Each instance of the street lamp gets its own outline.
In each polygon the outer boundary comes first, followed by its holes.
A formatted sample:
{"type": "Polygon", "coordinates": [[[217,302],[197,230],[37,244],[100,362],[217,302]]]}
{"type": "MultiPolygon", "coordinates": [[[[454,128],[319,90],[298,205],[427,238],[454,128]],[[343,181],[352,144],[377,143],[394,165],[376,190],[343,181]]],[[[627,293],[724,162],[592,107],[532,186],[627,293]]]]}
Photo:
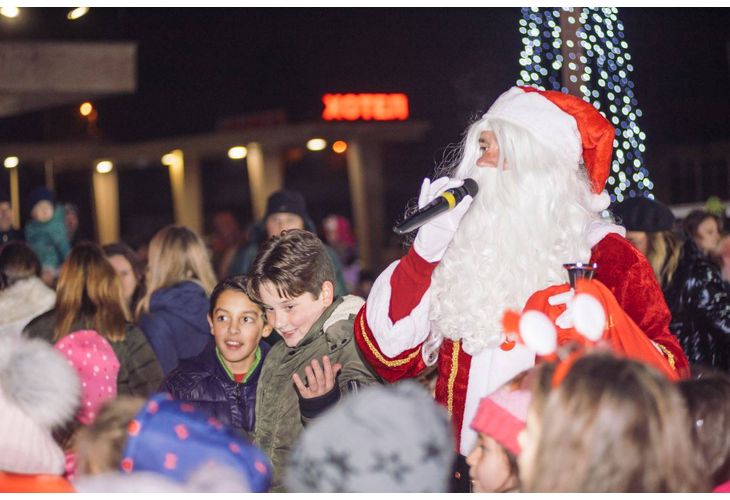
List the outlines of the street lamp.
{"type": "Polygon", "coordinates": [[[103,161],[99,161],[96,165],[96,171],[101,174],[105,174],[111,172],[113,168],[113,164],[112,161],[106,160],[101,160],[103,161]]]}
{"type": "Polygon", "coordinates": [[[88,13],[89,9],[88,7],[77,7],[68,12],[67,17],[67,19],[72,20],[76,20],[88,13]]]}
{"type": "Polygon", "coordinates": [[[0,15],[1,15],[8,18],[17,18],[20,13],[20,9],[17,7],[1,7],[0,10],[0,15]]]}
{"type": "Polygon", "coordinates": [[[246,158],[247,154],[247,148],[243,146],[233,146],[228,151],[228,157],[231,159],[237,160],[246,158]]]}
{"type": "Polygon", "coordinates": [[[4,167],[8,169],[12,169],[17,167],[19,163],[19,158],[15,156],[9,156],[11,157],[6,157],[4,161],[4,167]]]}

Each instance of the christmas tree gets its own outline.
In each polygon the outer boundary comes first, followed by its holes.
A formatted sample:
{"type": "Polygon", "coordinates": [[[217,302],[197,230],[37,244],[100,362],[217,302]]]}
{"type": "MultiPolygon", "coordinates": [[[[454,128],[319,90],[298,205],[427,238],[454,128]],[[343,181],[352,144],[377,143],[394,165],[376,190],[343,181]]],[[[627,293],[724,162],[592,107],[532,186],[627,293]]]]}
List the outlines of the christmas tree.
{"type": "Polygon", "coordinates": [[[522,68],[517,84],[533,86],[546,90],[557,90],[579,96],[596,107],[617,128],[614,143],[614,158],[606,187],[612,201],[620,202],[629,197],[642,196],[652,198],[653,183],[643,161],[645,134],[636,122],[642,115],[638,105],[631,76],[633,66],[617,8],[533,8],[522,8],[519,30],[524,46],[519,61],[522,68]]]}

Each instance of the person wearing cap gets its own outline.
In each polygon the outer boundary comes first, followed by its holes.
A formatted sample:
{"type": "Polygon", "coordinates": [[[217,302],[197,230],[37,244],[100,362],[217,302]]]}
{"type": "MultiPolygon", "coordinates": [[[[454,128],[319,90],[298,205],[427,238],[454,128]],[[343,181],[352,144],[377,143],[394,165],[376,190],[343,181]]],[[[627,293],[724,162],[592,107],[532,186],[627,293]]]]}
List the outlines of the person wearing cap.
{"type": "MultiPolygon", "coordinates": [[[[268,491],[271,483],[272,468],[269,460],[263,452],[216,418],[186,402],[175,400],[168,394],[158,393],[147,399],[123,397],[105,404],[94,422],[80,431],[77,442],[79,476],[106,475],[116,469],[132,480],[139,474],[143,482],[145,473],[155,474],[185,488],[197,475],[206,473],[208,485],[204,490],[217,490],[213,484],[217,474],[235,488],[231,492],[263,493],[268,491]],[[238,477],[239,481],[230,483],[227,471],[238,477]]],[[[95,492],[113,492],[120,485],[113,481],[109,485],[96,484],[95,492]]]]}
{"type": "MultiPolygon", "coordinates": [[[[467,195],[453,208],[420,227],[408,253],[380,274],[355,322],[355,336],[362,353],[380,375],[389,381],[416,376],[429,366],[439,367],[435,398],[449,409],[458,437],[458,474],[465,490],[469,490],[464,457],[471,450],[478,435],[469,427],[481,398],[535,363],[535,353],[525,346],[507,342],[500,319],[505,308],[521,310],[530,295],[568,280],[564,263],[591,262],[598,266],[593,278],[601,281],[616,297],[621,306],[681,375],[687,375],[688,365],[683,350],[668,328],[670,315],[659,286],[646,260],[624,237],[624,229],[600,216],[611,200],[603,189],[610,170],[615,129],[591,104],[565,93],[516,86],[501,95],[482,118],[470,126],[458,151],[448,157],[458,160],[437,170],[442,178],[423,181],[418,206],[424,206],[450,188],[460,186],[465,178],[474,178],[480,189],[474,197],[467,195]]],[[[565,310],[569,297],[562,293],[549,301],[557,310],[565,310]]],[[[559,327],[568,328],[573,324],[568,309],[558,315],[559,327]]]]}
{"type": "Polygon", "coordinates": [[[627,239],[645,255],[660,285],[672,316],[669,328],[677,337],[689,361],[694,365],[704,365],[726,372],[730,371],[730,289],[717,268],[705,255],[690,235],[686,233],[683,238],[674,231],[675,219],[671,210],[660,202],[646,198],[631,198],[612,208],[615,218],[627,229],[627,239]]]}
{"type": "MultiPolygon", "coordinates": [[[[254,225],[252,230],[249,244],[237,251],[228,270],[228,275],[244,274],[249,272],[259,249],[265,240],[282,232],[289,229],[304,229],[317,234],[316,226],[308,213],[305,199],[300,192],[284,189],[272,193],[267,200],[266,212],[263,219],[254,225]]],[[[342,270],[342,265],[335,251],[326,244],[326,248],[332,262],[336,274],[335,296],[343,296],[347,294],[347,290],[342,270]]]]}
{"type": "Polygon", "coordinates": [[[294,446],[287,462],[285,484],[287,492],[302,493],[443,493],[448,491],[450,471],[453,455],[450,450],[453,445],[453,433],[446,413],[421,386],[411,380],[384,386],[371,386],[345,400],[305,428],[294,446]]]}
{"type": "Polygon", "coordinates": [[[65,222],[65,214],[63,205],[56,205],[54,193],[45,187],[38,187],[29,194],[29,201],[31,220],[25,225],[25,237],[28,244],[36,253],[41,261],[42,269],[42,279],[49,285],[53,283],[57,277],[59,268],[70,251],[70,244],[65,222]]]}
{"type": "Polygon", "coordinates": [[[529,386],[534,378],[530,371],[520,373],[511,381],[481,400],[475,416],[470,427],[479,433],[477,442],[466,460],[470,468],[469,474],[473,492],[513,492],[519,490],[519,475],[517,458],[521,450],[517,437],[525,428],[531,397],[529,386]]]}
{"type": "Polygon", "coordinates": [[[23,233],[13,228],[13,211],[10,198],[6,191],[0,189],[0,247],[5,244],[12,241],[23,241],[23,233]]]}

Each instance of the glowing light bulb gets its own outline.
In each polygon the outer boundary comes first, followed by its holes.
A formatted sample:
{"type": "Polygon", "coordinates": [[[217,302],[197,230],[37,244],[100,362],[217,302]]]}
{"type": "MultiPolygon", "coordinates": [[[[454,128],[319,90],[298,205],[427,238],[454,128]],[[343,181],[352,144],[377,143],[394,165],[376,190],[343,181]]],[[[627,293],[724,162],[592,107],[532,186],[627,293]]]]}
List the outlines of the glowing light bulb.
{"type": "Polygon", "coordinates": [[[320,151],[326,148],[327,144],[326,140],[319,138],[314,138],[309,140],[306,144],[307,149],[311,151],[320,151]]]}
{"type": "Polygon", "coordinates": [[[19,158],[15,156],[9,156],[11,157],[6,157],[4,161],[4,167],[8,169],[16,168],[18,166],[19,162],[19,158]]]}
{"type": "Polygon", "coordinates": [[[99,161],[96,165],[96,171],[101,174],[103,174],[111,172],[113,168],[113,164],[111,161],[107,160],[101,160],[103,161],[99,161]]]}
{"type": "Polygon", "coordinates": [[[92,112],[94,108],[93,107],[92,103],[91,103],[87,101],[87,102],[82,103],[79,107],[79,111],[82,116],[89,116],[92,112]]]}
{"type": "Polygon", "coordinates": [[[230,159],[238,160],[246,158],[247,154],[247,148],[243,146],[234,146],[229,149],[227,154],[230,159]]]}
{"type": "Polygon", "coordinates": [[[72,20],[76,20],[88,13],[89,9],[88,7],[77,7],[68,12],[67,17],[67,19],[72,20]]]}
{"type": "Polygon", "coordinates": [[[8,18],[16,18],[20,14],[20,10],[18,7],[14,7],[6,6],[8,7],[4,7],[0,8],[0,15],[1,15],[8,18]]]}

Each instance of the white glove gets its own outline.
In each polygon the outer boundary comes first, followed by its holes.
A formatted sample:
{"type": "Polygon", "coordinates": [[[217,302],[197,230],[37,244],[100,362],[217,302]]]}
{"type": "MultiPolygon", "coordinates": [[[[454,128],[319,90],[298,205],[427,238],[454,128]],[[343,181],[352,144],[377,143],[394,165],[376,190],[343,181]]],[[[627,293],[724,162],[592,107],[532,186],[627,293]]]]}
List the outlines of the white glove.
{"type": "Polygon", "coordinates": [[[568,329],[574,327],[573,312],[572,307],[573,297],[575,293],[573,289],[568,290],[568,291],[552,296],[548,298],[548,303],[553,306],[562,304],[566,305],[566,310],[561,315],[556,318],[555,323],[557,326],[563,329],[568,329]]]}
{"type": "MultiPolygon", "coordinates": [[[[418,255],[429,262],[436,262],[441,260],[458,227],[460,222],[473,200],[472,196],[467,195],[452,209],[441,214],[419,228],[417,235],[414,241],[414,248],[418,255]]],[[[419,196],[418,205],[419,209],[428,204],[448,189],[458,187],[463,184],[463,180],[440,177],[432,183],[428,177],[424,179],[419,196]]]]}

